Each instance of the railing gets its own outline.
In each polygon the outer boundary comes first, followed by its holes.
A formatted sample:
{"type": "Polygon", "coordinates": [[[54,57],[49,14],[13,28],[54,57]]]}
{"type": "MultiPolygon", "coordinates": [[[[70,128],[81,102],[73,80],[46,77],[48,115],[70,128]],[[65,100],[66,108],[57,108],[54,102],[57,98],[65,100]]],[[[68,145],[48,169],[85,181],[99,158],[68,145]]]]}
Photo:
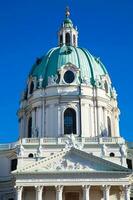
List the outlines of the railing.
{"type": "MultiPolygon", "coordinates": [[[[100,137],[102,138],[95,137],[91,138],[85,137],[76,137],[74,138],[75,142],[80,142],[86,144],[98,144],[96,143],[105,144],[103,143],[108,144],[123,144],[125,142],[123,138],[119,137],[100,137]]],[[[65,144],[67,142],[68,138],[68,137],[51,138],[47,138],[49,137],[45,138],[24,138],[21,140],[22,144],[30,144],[28,145],[37,144],[52,144],[50,145],[65,144]]]]}
{"type": "MultiPolygon", "coordinates": [[[[67,142],[68,138],[68,137],[51,138],[45,137],[47,138],[23,138],[18,141],[18,142],[6,144],[0,144],[0,151],[14,149],[17,145],[22,143],[24,145],[36,145],[40,144],[49,145],[63,145],[67,142]]],[[[125,143],[125,140],[123,138],[119,137],[100,137],[102,138],[94,137],[91,138],[87,137],[74,137],[74,141],[80,143],[87,145],[92,144],[121,144],[125,143]]]]}
{"type": "Polygon", "coordinates": [[[18,142],[14,142],[14,143],[0,144],[0,150],[8,150],[13,149],[17,146],[18,142]]]}

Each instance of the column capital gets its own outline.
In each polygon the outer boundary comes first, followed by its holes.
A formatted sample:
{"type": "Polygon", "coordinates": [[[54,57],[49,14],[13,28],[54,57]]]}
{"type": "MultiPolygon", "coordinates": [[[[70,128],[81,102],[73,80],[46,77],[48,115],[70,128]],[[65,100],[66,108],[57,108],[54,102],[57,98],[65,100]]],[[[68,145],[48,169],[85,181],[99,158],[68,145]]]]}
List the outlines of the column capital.
{"type": "Polygon", "coordinates": [[[40,186],[35,186],[35,188],[37,192],[41,192],[43,190],[43,186],[42,186],[38,185],[40,186]]]}
{"type": "Polygon", "coordinates": [[[109,200],[109,195],[110,187],[112,186],[108,185],[102,185],[101,190],[102,188],[103,194],[103,199],[105,200],[109,200]]]}
{"type": "Polygon", "coordinates": [[[91,186],[92,185],[82,185],[82,189],[85,190],[89,190],[91,186]]]}
{"type": "Polygon", "coordinates": [[[16,184],[15,189],[18,191],[16,192],[21,192],[23,190],[23,186],[17,186],[16,184]]]}
{"type": "Polygon", "coordinates": [[[102,185],[101,188],[101,190],[105,191],[109,191],[111,187],[111,185],[102,185]]]}
{"type": "Polygon", "coordinates": [[[56,186],[55,187],[57,192],[58,192],[62,191],[64,186],[62,185],[58,185],[56,186]]]}
{"type": "Polygon", "coordinates": [[[131,187],[131,185],[124,185],[123,187],[125,191],[128,191],[126,192],[130,191],[131,187]]]}

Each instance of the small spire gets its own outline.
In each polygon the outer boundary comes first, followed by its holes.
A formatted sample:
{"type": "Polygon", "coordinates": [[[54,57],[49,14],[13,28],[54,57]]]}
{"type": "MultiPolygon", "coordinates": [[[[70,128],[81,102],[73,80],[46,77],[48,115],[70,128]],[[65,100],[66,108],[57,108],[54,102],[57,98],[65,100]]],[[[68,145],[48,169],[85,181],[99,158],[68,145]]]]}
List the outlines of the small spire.
{"type": "Polygon", "coordinates": [[[70,10],[68,6],[66,8],[66,13],[65,14],[67,18],[70,16],[70,10]]]}

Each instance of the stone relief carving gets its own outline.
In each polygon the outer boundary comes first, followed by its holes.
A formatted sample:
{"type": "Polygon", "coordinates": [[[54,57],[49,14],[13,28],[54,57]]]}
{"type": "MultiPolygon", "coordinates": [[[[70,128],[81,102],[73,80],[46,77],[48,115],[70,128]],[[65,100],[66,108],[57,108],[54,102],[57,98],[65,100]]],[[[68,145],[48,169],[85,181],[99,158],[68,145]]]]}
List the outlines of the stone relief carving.
{"type": "Polygon", "coordinates": [[[69,160],[65,159],[61,159],[61,160],[53,162],[49,164],[45,167],[47,170],[78,170],[89,169],[89,167],[85,165],[81,165],[80,163],[76,162],[77,163],[72,162],[69,160]]]}

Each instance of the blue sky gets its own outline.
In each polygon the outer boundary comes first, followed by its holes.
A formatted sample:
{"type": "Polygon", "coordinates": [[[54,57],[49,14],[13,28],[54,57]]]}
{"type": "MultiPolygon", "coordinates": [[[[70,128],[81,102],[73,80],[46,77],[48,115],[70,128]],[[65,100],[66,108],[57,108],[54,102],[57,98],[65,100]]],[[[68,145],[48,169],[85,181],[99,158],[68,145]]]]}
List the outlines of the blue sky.
{"type": "Polygon", "coordinates": [[[129,141],[133,141],[133,119],[132,115],[133,111],[133,44],[133,0],[76,0],[11,0],[0,0],[0,76],[1,93],[0,98],[0,142],[11,142],[17,140],[18,136],[18,122],[16,114],[19,104],[20,96],[25,86],[28,73],[36,58],[44,54],[52,47],[57,46],[57,32],[64,18],[65,7],[69,5],[71,12],[71,18],[74,24],[77,25],[79,33],[79,46],[88,48],[88,49],[92,54],[101,58],[109,73],[113,84],[117,90],[119,106],[121,112],[120,119],[120,131],[122,136],[129,141]]]}

